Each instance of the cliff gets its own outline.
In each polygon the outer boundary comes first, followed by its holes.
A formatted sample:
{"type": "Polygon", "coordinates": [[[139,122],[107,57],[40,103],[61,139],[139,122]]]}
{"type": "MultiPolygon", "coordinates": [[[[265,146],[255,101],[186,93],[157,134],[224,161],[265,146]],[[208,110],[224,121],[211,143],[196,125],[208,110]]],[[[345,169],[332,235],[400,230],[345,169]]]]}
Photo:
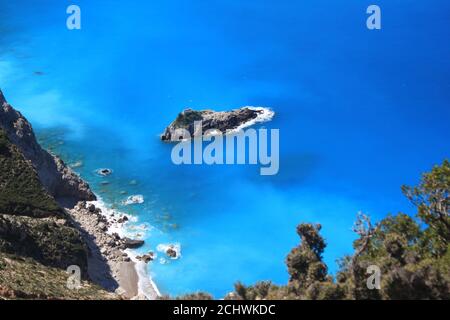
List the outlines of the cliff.
{"type": "Polygon", "coordinates": [[[30,124],[23,116],[9,105],[0,90],[0,269],[0,299],[27,299],[31,298],[66,299],[83,299],[118,298],[113,294],[109,293],[90,282],[88,263],[94,248],[88,245],[77,223],[58,203],[55,198],[74,201],[96,199],[88,186],[60,160],[41,148],[37,142],[30,124]],[[71,290],[67,288],[68,275],[65,270],[72,265],[79,266],[84,281],[80,290],[71,290]]]}
{"type": "Polygon", "coordinates": [[[8,104],[1,90],[0,91],[0,129],[3,129],[10,142],[16,146],[26,159],[31,162],[37,173],[42,184],[51,196],[59,200],[68,200],[73,204],[79,201],[86,200],[88,201],[95,200],[95,196],[85,182],[69,168],[65,164],[62,160],[41,148],[36,139],[31,125],[23,115],[8,104]]]}

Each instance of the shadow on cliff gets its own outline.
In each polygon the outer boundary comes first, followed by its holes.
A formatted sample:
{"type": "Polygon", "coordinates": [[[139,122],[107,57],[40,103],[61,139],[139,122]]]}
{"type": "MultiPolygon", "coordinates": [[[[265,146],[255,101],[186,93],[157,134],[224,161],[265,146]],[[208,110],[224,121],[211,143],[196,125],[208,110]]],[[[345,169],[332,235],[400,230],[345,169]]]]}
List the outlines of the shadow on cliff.
{"type": "MultiPolygon", "coordinates": [[[[96,243],[96,237],[83,228],[80,223],[71,218],[72,225],[80,232],[82,237],[89,249],[87,258],[88,262],[88,276],[91,281],[96,284],[109,291],[113,292],[119,288],[119,284],[111,275],[112,271],[107,261],[103,256],[100,248],[96,243]]],[[[71,204],[73,200],[64,198],[65,199],[57,199],[57,201],[61,206],[67,210],[74,207],[72,206],[67,206],[67,204],[71,204]]]]}

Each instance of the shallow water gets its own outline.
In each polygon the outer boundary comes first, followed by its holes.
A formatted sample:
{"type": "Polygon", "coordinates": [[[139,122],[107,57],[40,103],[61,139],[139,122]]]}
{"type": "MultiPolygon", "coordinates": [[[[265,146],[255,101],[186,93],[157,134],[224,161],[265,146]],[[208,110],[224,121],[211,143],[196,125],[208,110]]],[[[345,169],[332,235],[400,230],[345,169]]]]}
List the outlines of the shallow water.
{"type": "Polygon", "coordinates": [[[41,140],[70,163],[108,204],[138,216],[137,225],[147,224],[145,251],[155,250],[160,243],[177,243],[181,244],[182,258],[165,264],[155,261],[149,267],[161,292],[173,294],[203,290],[222,297],[238,279],[246,283],[269,279],[281,284],[288,280],[284,259],[291,248],[299,242],[294,226],[303,221],[321,222],[328,245],[324,257],[332,272],[336,271],[335,259],[351,251],[353,221],[358,211],[363,210],[377,219],[389,212],[413,212],[400,191],[400,185],[416,183],[420,173],[449,156],[450,134],[448,128],[450,88],[449,2],[436,0],[431,5],[422,1],[377,1],[383,11],[383,29],[376,33],[365,28],[365,6],[359,1],[276,1],[210,1],[207,6],[201,1],[114,1],[76,1],[82,9],[82,31],[68,31],[65,27],[65,3],[52,1],[10,1],[0,0],[0,85],[10,103],[23,112],[34,125],[41,140]],[[261,177],[257,166],[174,166],[170,159],[171,146],[160,142],[158,136],[184,107],[224,110],[245,105],[266,106],[277,112],[275,118],[263,127],[280,129],[281,164],[278,176],[261,177]],[[129,195],[144,195],[144,204],[129,206],[121,204],[129,195]],[[94,173],[97,168],[112,168],[113,175],[101,177],[94,173]]]}

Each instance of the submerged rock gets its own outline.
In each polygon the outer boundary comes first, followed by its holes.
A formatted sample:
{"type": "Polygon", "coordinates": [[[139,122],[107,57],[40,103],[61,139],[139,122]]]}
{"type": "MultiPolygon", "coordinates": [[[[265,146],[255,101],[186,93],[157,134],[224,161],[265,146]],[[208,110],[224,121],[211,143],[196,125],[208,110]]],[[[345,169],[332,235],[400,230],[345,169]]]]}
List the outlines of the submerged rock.
{"type": "Polygon", "coordinates": [[[141,195],[134,195],[129,197],[124,201],[124,205],[140,204],[144,203],[144,197],[141,195]]]}
{"type": "Polygon", "coordinates": [[[102,176],[106,176],[111,175],[113,171],[110,169],[106,168],[102,168],[97,170],[96,169],[96,173],[102,176]]]}
{"type": "Polygon", "coordinates": [[[178,141],[198,136],[204,135],[207,130],[219,130],[224,133],[234,130],[248,123],[267,121],[273,116],[273,112],[267,109],[259,108],[243,107],[245,108],[222,112],[218,112],[210,110],[195,111],[191,109],[187,109],[180,113],[177,117],[165,130],[161,136],[161,140],[166,141],[178,141]],[[194,124],[197,120],[202,122],[201,133],[199,129],[201,128],[195,128],[194,124]],[[189,132],[189,137],[182,136],[180,128],[189,132]]]}
{"type": "Polygon", "coordinates": [[[124,223],[128,221],[130,219],[125,215],[121,217],[116,221],[119,223],[124,223]]]}

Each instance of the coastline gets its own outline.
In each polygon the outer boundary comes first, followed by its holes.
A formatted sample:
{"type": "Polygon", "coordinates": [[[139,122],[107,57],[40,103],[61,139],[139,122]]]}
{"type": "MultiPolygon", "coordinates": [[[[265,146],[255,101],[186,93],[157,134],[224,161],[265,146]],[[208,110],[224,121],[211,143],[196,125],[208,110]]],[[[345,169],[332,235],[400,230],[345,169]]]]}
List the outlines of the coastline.
{"type": "MultiPolygon", "coordinates": [[[[156,285],[147,272],[147,263],[153,260],[156,256],[153,251],[139,257],[133,249],[143,245],[142,233],[131,232],[136,230],[145,231],[146,225],[127,228],[127,223],[136,222],[137,218],[123,213],[109,207],[93,192],[88,184],[60,158],[44,147],[38,142],[31,125],[21,114],[8,104],[0,90],[0,102],[2,106],[0,124],[5,130],[9,139],[20,149],[26,159],[33,164],[42,184],[49,193],[66,212],[71,225],[78,230],[89,248],[87,260],[87,273],[92,281],[109,291],[114,292],[126,299],[156,299],[161,295],[156,285]]],[[[254,107],[246,107],[262,111],[257,117],[249,121],[241,123],[238,129],[262,122],[269,121],[275,113],[268,108],[254,107]]],[[[164,249],[156,249],[172,259],[178,259],[181,251],[172,245],[164,249]]],[[[133,199],[128,204],[141,203],[141,199],[133,199]]],[[[105,176],[113,172],[109,169],[99,169],[104,171],[105,176]]]]}
{"type": "Polygon", "coordinates": [[[128,248],[124,245],[125,239],[129,239],[124,226],[131,221],[135,221],[134,217],[116,211],[107,207],[105,203],[99,197],[97,201],[80,202],[72,209],[65,209],[75,223],[89,247],[91,253],[88,260],[88,269],[89,277],[96,283],[108,290],[114,291],[125,299],[144,300],[155,300],[161,295],[156,285],[146,270],[147,264],[137,259],[137,255],[133,249],[128,248]]]}
{"type": "MultiPolygon", "coordinates": [[[[131,248],[121,249],[116,242],[118,236],[121,239],[128,238],[137,239],[141,238],[126,231],[126,225],[130,223],[137,223],[136,217],[118,211],[114,209],[109,208],[99,195],[95,194],[97,201],[79,202],[75,208],[69,211],[74,219],[93,237],[92,241],[99,250],[95,250],[92,258],[90,262],[92,266],[90,274],[91,278],[97,278],[104,288],[111,287],[108,283],[108,277],[112,277],[117,286],[115,292],[128,299],[143,299],[154,300],[161,296],[161,294],[151,276],[147,271],[147,263],[141,259],[138,259],[138,254],[131,248]],[[99,260],[105,260],[110,270],[95,270],[99,260]],[[89,210],[90,205],[94,207],[89,210]]],[[[233,133],[256,124],[271,121],[275,114],[272,109],[264,107],[259,107],[247,106],[246,108],[261,111],[261,114],[256,118],[243,123],[235,129],[227,133],[233,133]]]]}

